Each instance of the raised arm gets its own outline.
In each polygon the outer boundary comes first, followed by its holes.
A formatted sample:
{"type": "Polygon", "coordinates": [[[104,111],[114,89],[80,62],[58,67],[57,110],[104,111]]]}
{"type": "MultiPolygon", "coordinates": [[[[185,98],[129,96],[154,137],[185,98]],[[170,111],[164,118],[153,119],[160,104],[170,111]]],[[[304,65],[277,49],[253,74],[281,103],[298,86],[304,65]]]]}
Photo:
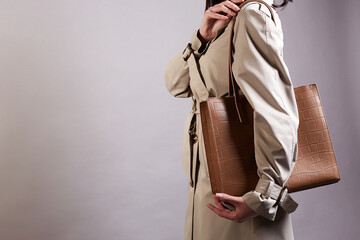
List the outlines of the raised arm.
{"type": "MultiPolygon", "coordinates": [[[[186,57],[186,47],[182,52],[178,53],[175,57],[170,60],[167,66],[165,73],[165,83],[168,90],[173,96],[181,98],[186,98],[191,96],[191,91],[189,82],[190,80],[188,65],[186,57]]],[[[195,56],[199,58],[204,51],[208,46],[210,41],[204,43],[200,40],[199,29],[193,32],[190,43],[191,47],[194,51],[195,56]]]]}

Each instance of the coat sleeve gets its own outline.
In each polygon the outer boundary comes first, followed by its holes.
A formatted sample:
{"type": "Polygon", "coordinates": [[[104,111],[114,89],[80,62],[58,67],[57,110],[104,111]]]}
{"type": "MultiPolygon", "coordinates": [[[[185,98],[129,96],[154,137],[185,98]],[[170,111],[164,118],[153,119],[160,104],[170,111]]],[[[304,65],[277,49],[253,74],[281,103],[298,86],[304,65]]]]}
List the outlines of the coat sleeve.
{"type": "MultiPolygon", "coordinates": [[[[274,221],[279,205],[277,201],[279,193],[290,176],[295,164],[297,153],[297,131],[299,122],[296,101],[292,83],[286,65],[283,60],[283,37],[279,17],[275,17],[277,26],[268,14],[259,9],[259,5],[253,4],[245,8],[238,13],[234,28],[234,59],[232,67],[234,78],[254,110],[254,142],[256,163],[258,168],[259,181],[255,189],[242,196],[246,204],[261,216],[274,221]]],[[[297,203],[286,193],[286,197],[291,199],[288,213],[296,209],[297,203]]]]}
{"type": "MultiPolygon", "coordinates": [[[[189,70],[187,61],[186,56],[186,47],[182,52],[177,54],[175,57],[170,60],[167,66],[165,73],[165,83],[168,90],[173,96],[181,98],[186,98],[191,96],[190,81],[189,70]]],[[[199,29],[194,31],[191,37],[191,41],[190,42],[194,55],[198,58],[203,54],[208,47],[211,41],[203,44],[199,38],[199,29]]]]}

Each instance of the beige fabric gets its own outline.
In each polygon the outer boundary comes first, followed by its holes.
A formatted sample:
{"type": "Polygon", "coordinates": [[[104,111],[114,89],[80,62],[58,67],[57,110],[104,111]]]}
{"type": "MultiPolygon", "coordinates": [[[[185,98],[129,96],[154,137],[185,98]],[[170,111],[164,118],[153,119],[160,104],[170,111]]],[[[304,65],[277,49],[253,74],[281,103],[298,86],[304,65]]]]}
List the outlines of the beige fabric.
{"type": "MultiPolygon", "coordinates": [[[[269,11],[264,5],[257,3],[247,3],[237,15],[234,31],[234,61],[232,67],[233,73],[236,81],[254,109],[255,156],[258,167],[258,173],[261,179],[256,189],[242,196],[247,204],[260,215],[243,223],[238,223],[219,217],[206,207],[207,203],[214,203],[212,197],[201,126],[199,110],[190,111],[185,125],[184,134],[182,166],[189,180],[188,200],[186,214],[184,239],[206,240],[259,239],[293,239],[291,217],[284,209],[294,209],[294,206],[281,207],[274,205],[276,201],[272,196],[276,196],[274,188],[266,187],[278,184],[283,187],[295,164],[297,153],[297,132],[299,120],[293,87],[287,67],[283,59],[283,37],[281,23],[278,14],[274,11],[276,24],[271,20],[269,11]],[[194,143],[188,132],[192,121],[196,120],[196,132],[199,137],[199,141],[194,143]]],[[[193,33],[190,43],[195,55],[202,78],[211,97],[220,97],[227,93],[227,85],[228,73],[227,66],[230,28],[224,26],[213,40],[203,46],[197,35],[198,29],[193,33]]],[[[169,61],[165,74],[166,87],[173,96],[185,98],[191,97],[199,98],[201,89],[191,81],[193,74],[189,70],[188,53],[186,49],[169,61]]],[[[199,104],[200,99],[197,99],[197,110],[199,104]]],[[[291,196],[285,195],[285,201],[291,196]]],[[[266,0],[271,5],[273,0],[266,0]]]]}

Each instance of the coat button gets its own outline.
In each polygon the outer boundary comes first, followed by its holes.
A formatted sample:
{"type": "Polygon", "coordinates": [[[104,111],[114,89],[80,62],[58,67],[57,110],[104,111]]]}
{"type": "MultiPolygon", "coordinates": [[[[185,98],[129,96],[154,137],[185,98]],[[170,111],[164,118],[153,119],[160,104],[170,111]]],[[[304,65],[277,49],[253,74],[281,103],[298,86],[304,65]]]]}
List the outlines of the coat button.
{"type": "Polygon", "coordinates": [[[190,183],[190,185],[193,189],[194,184],[191,180],[190,183]]]}
{"type": "Polygon", "coordinates": [[[195,144],[198,140],[198,137],[194,132],[194,142],[195,144]]]}

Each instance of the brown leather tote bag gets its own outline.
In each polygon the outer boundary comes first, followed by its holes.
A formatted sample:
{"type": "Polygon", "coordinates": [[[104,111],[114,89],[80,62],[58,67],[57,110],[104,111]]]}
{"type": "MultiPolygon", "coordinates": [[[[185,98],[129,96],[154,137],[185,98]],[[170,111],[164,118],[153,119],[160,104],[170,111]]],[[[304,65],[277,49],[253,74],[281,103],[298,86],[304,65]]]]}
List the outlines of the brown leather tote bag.
{"type": "MultiPolygon", "coordinates": [[[[232,42],[235,18],[233,18],[230,38],[229,57],[229,77],[228,81],[229,87],[228,95],[223,97],[211,97],[207,100],[200,102],[200,110],[205,149],[211,183],[212,193],[221,192],[236,196],[241,196],[247,192],[255,189],[259,179],[255,157],[254,144],[253,109],[245,96],[238,93],[238,86],[234,80],[231,68],[232,60],[232,42]]],[[[336,160],[318,90],[315,83],[294,88],[299,114],[298,145],[298,154],[296,163],[291,175],[286,184],[287,192],[294,192],[338,182],[340,177],[336,160]]],[[[257,1],[264,3],[269,9],[274,20],[273,13],[268,4],[262,1],[257,1]]],[[[244,3],[258,0],[249,0],[244,3]]]]}

